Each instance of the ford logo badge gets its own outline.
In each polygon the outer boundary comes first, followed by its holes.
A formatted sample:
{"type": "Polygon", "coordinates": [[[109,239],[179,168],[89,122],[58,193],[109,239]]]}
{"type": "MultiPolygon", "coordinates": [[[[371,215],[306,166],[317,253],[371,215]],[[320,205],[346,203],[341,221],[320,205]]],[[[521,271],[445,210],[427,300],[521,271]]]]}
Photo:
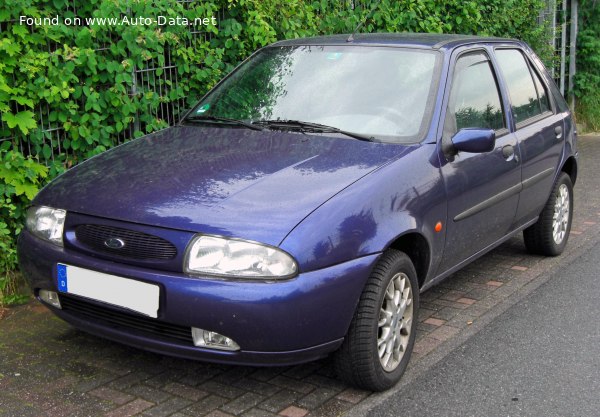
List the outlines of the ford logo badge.
{"type": "Polygon", "coordinates": [[[109,248],[114,249],[120,249],[124,247],[125,246],[125,242],[121,239],[112,237],[104,241],[104,245],[109,248]]]}

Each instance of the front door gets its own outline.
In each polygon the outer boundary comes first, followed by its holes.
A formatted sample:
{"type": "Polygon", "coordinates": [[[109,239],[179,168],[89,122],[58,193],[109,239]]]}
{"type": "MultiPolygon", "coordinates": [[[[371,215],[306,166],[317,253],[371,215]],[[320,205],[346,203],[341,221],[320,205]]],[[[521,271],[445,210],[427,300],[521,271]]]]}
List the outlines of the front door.
{"type": "Polygon", "coordinates": [[[448,199],[448,213],[444,254],[438,273],[445,272],[503,237],[511,230],[518,204],[521,185],[520,153],[516,135],[509,131],[505,109],[499,92],[497,79],[487,51],[482,49],[463,53],[456,59],[444,123],[443,141],[449,141],[455,133],[464,128],[484,128],[496,130],[495,149],[486,153],[474,153],[460,152],[442,163],[442,175],[445,182],[448,199]]]}

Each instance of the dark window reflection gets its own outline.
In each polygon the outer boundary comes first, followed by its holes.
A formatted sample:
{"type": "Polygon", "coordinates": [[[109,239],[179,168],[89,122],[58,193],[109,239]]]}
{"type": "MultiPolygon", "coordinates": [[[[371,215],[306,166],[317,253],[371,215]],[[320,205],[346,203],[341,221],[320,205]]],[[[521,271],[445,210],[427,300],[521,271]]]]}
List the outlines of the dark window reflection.
{"type": "Polygon", "coordinates": [[[526,61],[523,55],[517,49],[502,49],[495,52],[508,89],[512,104],[513,115],[517,123],[538,115],[550,109],[548,101],[547,95],[539,79],[535,81],[538,85],[537,89],[526,61]],[[538,98],[538,90],[541,94],[538,98]]]}
{"type": "Polygon", "coordinates": [[[454,73],[451,93],[446,116],[445,129],[445,134],[450,136],[463,128],[487,128],[497,130],[505,128],[505,120],[495,79],[489,62],[486,56],[480,52],[463,56],[457,61],[454,73]]]}

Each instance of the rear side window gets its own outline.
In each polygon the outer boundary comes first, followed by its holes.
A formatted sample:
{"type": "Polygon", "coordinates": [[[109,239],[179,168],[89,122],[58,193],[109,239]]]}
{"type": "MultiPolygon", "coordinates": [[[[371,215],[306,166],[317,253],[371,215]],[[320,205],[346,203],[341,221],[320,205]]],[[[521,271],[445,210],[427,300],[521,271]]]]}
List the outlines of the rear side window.
{"type": "Polygon", "coordinates": [[[495,77],[488,57],[482,52],[463,54],[457,61],[454,73],[444,128],[444,133],[448,138],[462,128],[487,128],[495,130],[499,130],[505,127],[505,120],[495,77]]]}
{"type": "Polygon", "coordinates": [[[544,87],[535,71],[532,78],[532,73],[524,57],[520,51],[515,49],[502,49],[496,51],[498,62],[506,83],[511,100],[513,115],[515,119],[515,123],[518,123],[541,114],[550,110],[548,95],[544,87]]]}
{"type": "Polygon", "coordinates": [[[548,111],[552,111],[550,106],[547,92],[544,87],[538,75],[535,71],[532,71],[533,76],[540,103],[542,113],[548,111]]]}

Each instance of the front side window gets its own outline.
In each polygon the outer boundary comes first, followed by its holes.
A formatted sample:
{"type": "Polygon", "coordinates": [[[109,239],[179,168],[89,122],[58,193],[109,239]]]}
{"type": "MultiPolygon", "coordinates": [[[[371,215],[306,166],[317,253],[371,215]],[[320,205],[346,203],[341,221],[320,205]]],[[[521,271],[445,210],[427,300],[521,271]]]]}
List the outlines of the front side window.
{"type": "Polygon", "coordinates": [[[513,49],[501,49],[496,51],[498,62],[508,89],[512,105],[512,110],[515,123],[518,123],[541,114],[550,110],[547,94],[541,82],[534,72],[535,82],[524,56],[519,50],[513,49]]]}
{"type": "Polygon", "coordinates": [[[431,117],[435,90],[437,85],[440,54],[434,51],[385,47],[345,46],[309,46],[269,47],[260,51],[206,96],[190,114],[195,116],[222,117],[253,123],[277,120],[288,121],[297,120],[325,125],[373,137],[384,142],[406,143],[421,141],[431,117]]]}
{"type": "Polygon", "coordinates": [[[447,110],[444,130],[447,137],[454,135],[459,130],[463,128],[484,128],[499,130],[505,128],[505,119],[495,78],[488,58],[482,51],[461,56],[457,61],[454,72],[450,96],[447,110]]]}

